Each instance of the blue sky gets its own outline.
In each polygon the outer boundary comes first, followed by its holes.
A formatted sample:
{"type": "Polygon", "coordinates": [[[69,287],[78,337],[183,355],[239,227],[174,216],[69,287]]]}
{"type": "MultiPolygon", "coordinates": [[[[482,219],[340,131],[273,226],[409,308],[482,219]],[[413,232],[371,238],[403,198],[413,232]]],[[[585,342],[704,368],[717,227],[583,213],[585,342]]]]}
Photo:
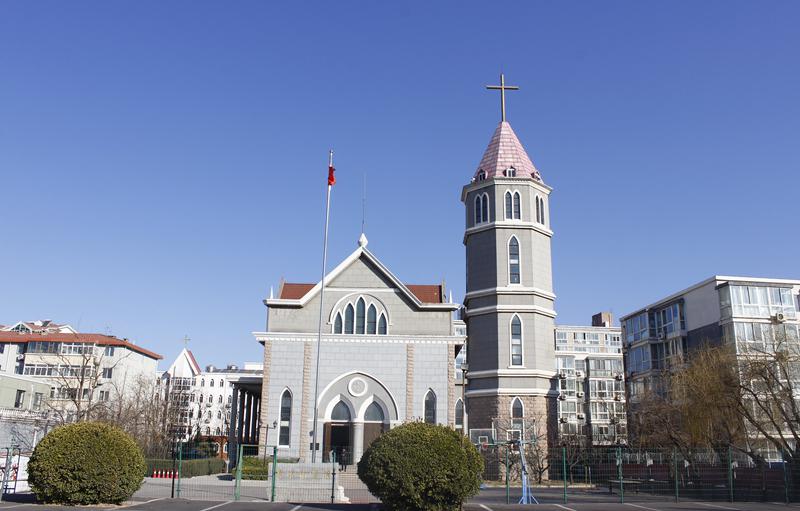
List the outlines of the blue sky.
{"type": "Polygon", "coordinates": [[[65,2],[0,2],[0,220],[6,248],[0,252],[0,323],[45,317],[95,331],[132,338],[172,360],[187,334],[201,364],[259,360],[261,353],[250,332],[264,327],[262,297],[282,279],[313,282],[319,278],[327,149],[335,148],[338,183],[334,189],[330,242],[331,268],[355,248],[361,225],[362,179],[367,176],[367,233],[372,251],[407,283],[436,283],[444,279],[460,300],[464,286],[463,210],[458,193],[470,178],[499,119],[497,93],[483,90],[503,69],[509,82],[522,88],[508,97],[508,118],[552,192],[554,282],[560,323],[586,323],[594,312],[609,309],[619,315],[716,273],[798,278],[796,222],[800,134],[799,4],[795,2],[504,2],[501,6],[486,2],[65,2]]]}

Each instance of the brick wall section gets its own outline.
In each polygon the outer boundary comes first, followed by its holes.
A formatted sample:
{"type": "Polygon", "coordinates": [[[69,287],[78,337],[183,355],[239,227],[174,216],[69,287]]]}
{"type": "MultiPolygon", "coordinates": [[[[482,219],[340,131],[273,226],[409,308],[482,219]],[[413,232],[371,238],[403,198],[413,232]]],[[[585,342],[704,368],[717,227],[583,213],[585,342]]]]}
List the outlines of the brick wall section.
{"type": "Polygon", "coordinates": [[[404,421],[410,421],[414,416],[414,351],[415,345],[409,342],[406,346],[406,399],[405,414],[404,421]]]}
{"type": "MultiPolygon", "coordinates": [[[[312,342],[304,342],[303,365],[303,391],[301,411],[300,446],[300,462],[308,461],[309,450],[304,447],[310,444],[310,423],[313,419],[313,410],[309,410],[313,403],[313,394],[311,370],[312,370],[312,342]]],[[[322,440],[319,432],[317,432],[318,440],[321,444],[322,440]]]]}
{"type": "Polygon", "coordinates": [[[453,362],[455,359],[455,345],[450,345],[446,347],[448,354],[448,360],[450,364],[448,367],[448,412],[447,416],[448,418],[448,425],[455,428],[455,404],[456,400],[455,391],[455,372],[453,362]]]}
{"type": "MultiPolygon", "coordinates": [[[[268,436],[269,428],[264,426],[269,424],[267,419],[268,415],[269,405],[270,379],[272,356],[272,344],[268,342],[264,342],[264,357],[263,361],[264,365],[260,406],[260,421],[261,425],[258,442],[261,449],[265,449],[268,444],[268,436]]],[[[263,450],[259,452],[263,455],[263,450]]],[[[277,444],[277,437],[275,441],[277,444]]]]}

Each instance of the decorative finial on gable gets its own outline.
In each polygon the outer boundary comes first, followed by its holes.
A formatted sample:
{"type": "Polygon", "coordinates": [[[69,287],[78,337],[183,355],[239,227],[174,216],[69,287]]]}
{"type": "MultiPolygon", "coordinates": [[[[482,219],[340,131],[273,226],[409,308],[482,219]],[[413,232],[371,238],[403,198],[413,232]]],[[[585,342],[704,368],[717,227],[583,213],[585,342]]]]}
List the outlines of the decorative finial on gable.
{"type": "Polygon", "coordinates": [[[368,240],[365,234],[362,232],[358,240],[358,246],[361,247],[366,247],[368,243],[368,240]]]}

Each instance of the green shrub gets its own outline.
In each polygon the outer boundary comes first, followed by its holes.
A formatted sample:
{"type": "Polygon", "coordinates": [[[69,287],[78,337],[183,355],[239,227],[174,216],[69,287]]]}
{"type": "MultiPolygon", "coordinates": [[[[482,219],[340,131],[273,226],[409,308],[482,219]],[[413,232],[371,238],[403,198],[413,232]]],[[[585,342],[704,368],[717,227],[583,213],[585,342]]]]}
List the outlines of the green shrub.
{"type": "Polygon", "coordinates": [[[145,464],[141,451],[131,436],[118,428],[104,423],[84,422],[58,427],[47,434],[35,448],[28,465],[29,483],[38,500],[48,503],[77,504],[121,503],[130,497],[141,486],[145,464]]]}
{"type": "Polygon", "coordinates": [[[407,423],[389,431],[376,439],[364,453],[358,465],[358,477],[366,484],[371,493],[380,498],[387,509],[399,511],[422,510],[442,511],[459,509],[464,500],[478,493],[483,469],[483,460],[473,445],[459,433],[447,427],[420,423],[407,423]]]}

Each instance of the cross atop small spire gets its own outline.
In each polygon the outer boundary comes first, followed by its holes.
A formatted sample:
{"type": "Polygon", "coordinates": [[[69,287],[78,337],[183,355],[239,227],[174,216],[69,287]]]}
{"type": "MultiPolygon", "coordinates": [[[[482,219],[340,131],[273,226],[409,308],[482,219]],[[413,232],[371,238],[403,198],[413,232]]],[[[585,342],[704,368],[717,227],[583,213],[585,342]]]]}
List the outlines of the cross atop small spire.
{"type": "Polygon", "coordinates": [[[188,347],[188,344],[190,340],[190,337],[187,335],[184,336],[183,342],[185,347],[188,347]]]}
{"type": "Polygon", "coordinates": [[[500,90],[501,104],[501,122],[505,122],[506,118],[505,111],[505,90],[519,90],[519,86],[505,86],[504,74],[501,73],[500,78],[500,85],[487,85],[485,89],[492,90],[500,90]]]}

